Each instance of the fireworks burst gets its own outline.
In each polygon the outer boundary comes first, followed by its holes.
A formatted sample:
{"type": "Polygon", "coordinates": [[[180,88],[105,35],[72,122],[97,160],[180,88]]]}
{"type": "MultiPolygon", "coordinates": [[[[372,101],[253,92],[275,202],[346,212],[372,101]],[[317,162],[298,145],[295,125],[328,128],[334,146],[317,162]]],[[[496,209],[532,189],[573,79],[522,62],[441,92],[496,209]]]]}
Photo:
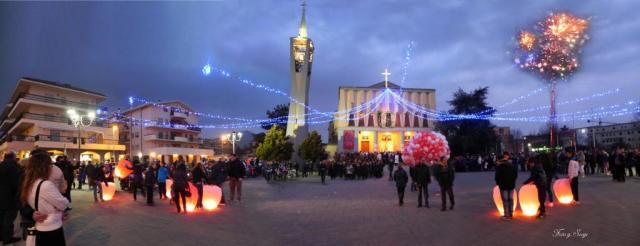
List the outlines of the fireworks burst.
{"type": "Polygon", "coordinates": [[[541,32],[537,34],[527,31],[521,31],[518,38],[519,50],[516,51],[517,56],[515,60],[518,65],[523,69],[533,72],[541,76],[547,81],[554,81],[567,78],[575,72],[579,66],[579,56],[581,49],[585,42],[589,38],[585,31],[588,29],[589,24],[588,20],[575,16],[570,13],[552,13],[546,18],[537,24],[541,32]]]}

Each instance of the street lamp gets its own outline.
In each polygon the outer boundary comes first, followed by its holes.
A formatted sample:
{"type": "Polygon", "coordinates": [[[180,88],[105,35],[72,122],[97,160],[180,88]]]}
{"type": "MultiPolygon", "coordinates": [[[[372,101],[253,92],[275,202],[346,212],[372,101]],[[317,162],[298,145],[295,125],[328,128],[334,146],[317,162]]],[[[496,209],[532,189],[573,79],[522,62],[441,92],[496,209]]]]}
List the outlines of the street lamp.
{"type": "Polygon", "coordinates": [[[235,154],[235,142],[239,142],[242,136],[242,133],[233,131],[232,133],[223,135],[221,137],[222,141],[230,141],[232,144],[232,153],[235,154]]]}
{"type": "Polygon", "coordinates": [[[77,140],[78,146],[78,159],[80,162],[81,156],[80,157],[81,151],[81,128],[84,127],[88,127],[92,125],[93,124],[96,117],[96,113],[92,111],[89,112],[85,115],[78,114],[78,112],[74,109],[70,109],[66,111],[72,123],[78,130],[78,136],[77,140]],[[88,120],[88,123],[85,123],[86,120],[88,120]]]}

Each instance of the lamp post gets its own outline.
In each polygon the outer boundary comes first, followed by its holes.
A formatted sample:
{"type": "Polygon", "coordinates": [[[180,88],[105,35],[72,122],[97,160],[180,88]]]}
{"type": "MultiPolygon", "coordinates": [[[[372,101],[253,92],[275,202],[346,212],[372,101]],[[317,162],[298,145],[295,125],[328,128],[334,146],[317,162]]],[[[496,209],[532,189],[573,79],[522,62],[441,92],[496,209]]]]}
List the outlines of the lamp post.
{"type": "Polygon", "coordinates": [[[232,153],[235,154],[235,142],[239,142],[242,136],[242,133],[233,131],[232,133],[223,135],[221,137],[222,141],[230,141],[232,144],[232,153]]]}
{"type": "Polygon", "coordinates": [[[78,112],[74,109],[70,109],[66,111],[72,123],[78,130],[78,135],[77,139],[78,147],[78,160],[79,162],[81,158],[80,153],[81,155],[81,128],[83,127],[87,127],[93,124],[96,117],[96,113],[91,111],[90,111],[85,115],[78,114],[78,112]],[[88,123],[85,123],[85,120],[88,120],[88,123]]]}

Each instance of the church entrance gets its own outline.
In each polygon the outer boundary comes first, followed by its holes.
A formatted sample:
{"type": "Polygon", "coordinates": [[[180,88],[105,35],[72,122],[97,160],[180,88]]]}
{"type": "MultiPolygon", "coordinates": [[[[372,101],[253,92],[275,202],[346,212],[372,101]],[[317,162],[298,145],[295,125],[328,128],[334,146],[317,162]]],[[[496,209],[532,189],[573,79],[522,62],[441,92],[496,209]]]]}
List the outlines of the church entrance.
{"type": "Polygon", "coordinates": [[[381,152],[394,152],[401,151],[401,136],[400,132],[379,132],[377,138],[378,136],[378,151],[381,152]]]}

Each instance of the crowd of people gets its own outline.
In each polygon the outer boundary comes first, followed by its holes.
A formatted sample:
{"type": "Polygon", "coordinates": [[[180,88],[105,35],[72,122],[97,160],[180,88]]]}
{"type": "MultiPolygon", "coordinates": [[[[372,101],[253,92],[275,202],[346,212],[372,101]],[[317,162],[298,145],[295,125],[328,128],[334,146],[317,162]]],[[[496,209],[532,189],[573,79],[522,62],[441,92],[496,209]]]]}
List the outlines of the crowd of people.
{"type": "MultiPolygon", "coordinates": [[[[27,159],[19,160],[14,153],[10,152],[5,155],[0,167],[0,240],[5,246],[26,239],[28,245],[66,245],[62,226],[70,211],[72,189],[82,190],[84,186],[93,191],[93,196],[96,203],[103,201],[102,186],[113,185],[116,162],[111,161],[95,164],[90,161],[73,163],[64,156],[57,156],[54,163],[50,154],[42,149],[33,149],[27,159]],[[14,223],[19,213],[23,232],[22,237],[14,237],[14,223]]],[[[223,190],[220,205],[225,205],[230,201],[240,202],[242,197],[242,181],[248,175],[253,175],[255,161],[241,162],[234,154],[227,159],[195,161],[189,164],[180,156],[176,162],[168,164],[158,160],[151,161],[134,159],[128,167],[132,173],[127,177],[119,179],[121,188],[132,193],[133,200],[137,200],[139,191],[149,205],[154,205],[154,194],[157,190],[159,200],[166,200],[167,180],[172,179],[172,198],[170,202],[175,204],[178,213],[186,212],[186,198],[193,192],[199,193],[196,208],[202,208],[203,184],[216,185],[223,190]],[[229,183],[230,199],[225,199],[224,190],[224,183],[229,183]],[[189,181],[195,186],[196,190],[190,191],[189,181]]]]}

